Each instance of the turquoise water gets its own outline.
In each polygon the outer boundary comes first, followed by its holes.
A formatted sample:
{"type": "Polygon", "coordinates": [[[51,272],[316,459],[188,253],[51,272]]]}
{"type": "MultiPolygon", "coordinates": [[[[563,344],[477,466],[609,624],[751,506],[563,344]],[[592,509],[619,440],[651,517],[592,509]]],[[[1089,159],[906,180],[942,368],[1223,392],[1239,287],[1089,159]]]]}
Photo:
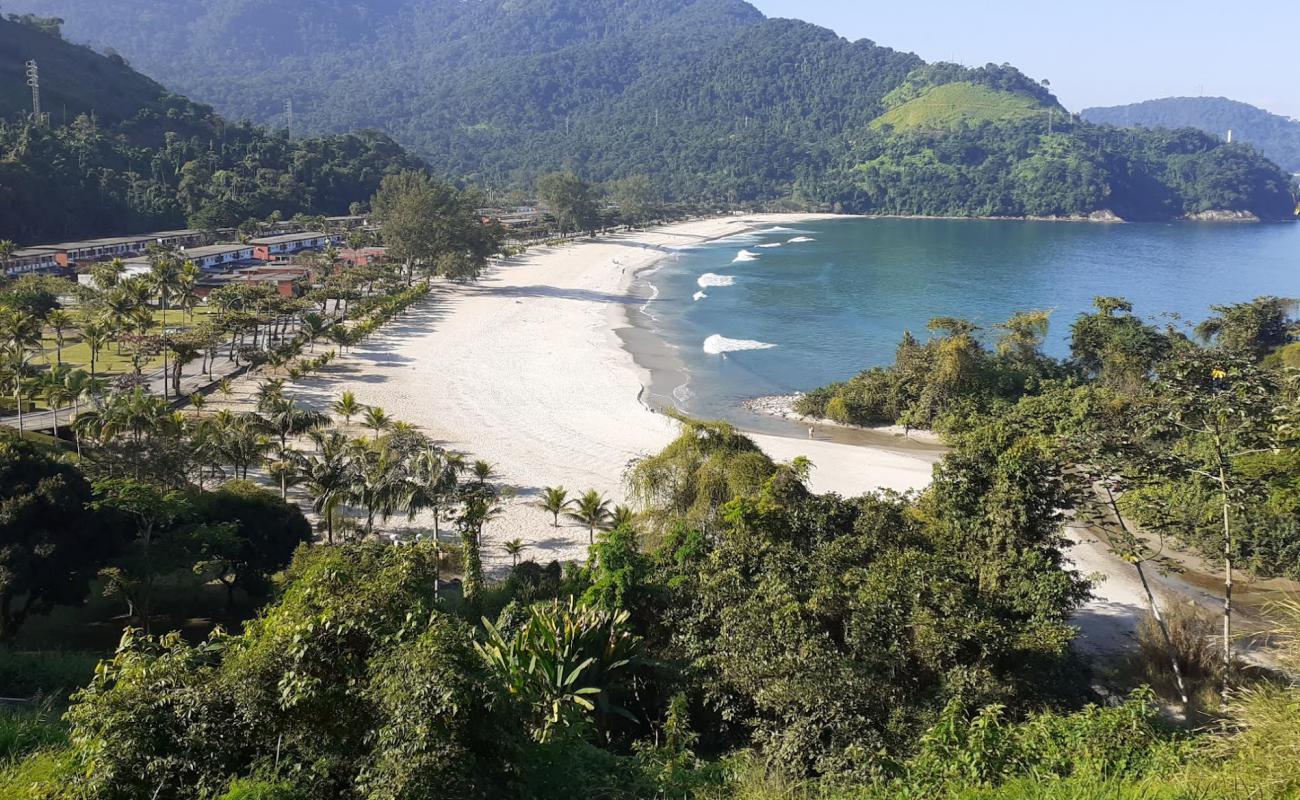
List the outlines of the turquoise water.
{"type": "Polygon", "coordinates": [[[1125,296],[1135,304],[1135,312],[1163,322],[1171,312],[1182,316],[1175,324],[1191,326],[1209,314],[1209,305],[1248,300],[1263,294],[1300,296],[1300,225],[1106,225],[991,221],[897,220],[831,220],[772,229],[679,251],[642,280],[641,294],[654,297],[630,315],[634,322],[668,344],[672,353],[658,359],[651,402],[679,407],[691,414],[751,423],[754,418],[737,407],[746,398],[806,389],[849,377],[865,367],[889,363],[905,329],[924,339],[927,320],[940,315],[960,316],[987,328],[1021,309],[1054,309],[1048,352],[1066,356],[1070,323],[1100,294],[1125,296]]]}

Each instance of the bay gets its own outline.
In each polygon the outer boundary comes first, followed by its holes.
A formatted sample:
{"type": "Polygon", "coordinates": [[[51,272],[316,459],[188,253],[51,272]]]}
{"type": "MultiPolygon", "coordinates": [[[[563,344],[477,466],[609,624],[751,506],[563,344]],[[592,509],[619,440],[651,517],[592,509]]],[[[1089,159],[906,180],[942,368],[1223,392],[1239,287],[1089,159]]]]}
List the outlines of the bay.
{"type": "Polygon", "coordinates": [[[677,251],[640,279],[636,291],[647,300],[628,314],[639,335],[668,346],[656,356],[644,345],[631,348],[653,372],[648,399],[659,407],[673,406],[695,416],[727,419],[751,426],[756,420],[739,406],[746,398],[804,390],[849,377],[867,367],[891,363],[898,340],[906,330],[924,340],[927,321],[936,316],[959,316],[980,325],[987,342],[997,335],[991,326],[1020,310],[1052,309],[1052,326],[1046,349],[1053,356],[1067,356],[1070,324],[1100,294],[1129,298],[1140,316],[1186,329],[1208,316],[1212,305],[1245,301],[1265,294],[1300,296],[1300,225],[1145,224],[1111,225],[1005,221],[845,219],[766,229],[677,251]]]}

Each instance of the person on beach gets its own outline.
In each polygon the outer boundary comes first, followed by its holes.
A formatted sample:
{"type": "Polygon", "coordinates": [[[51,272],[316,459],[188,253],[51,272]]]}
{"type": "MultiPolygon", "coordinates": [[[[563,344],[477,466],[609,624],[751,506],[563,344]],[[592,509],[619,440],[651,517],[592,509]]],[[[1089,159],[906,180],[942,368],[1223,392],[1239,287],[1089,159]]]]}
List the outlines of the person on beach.
{"type": "Polygon", "coordinates": [[[809,425],[808,432],[809,439],[815,439],[815,428],[809,425]]]}

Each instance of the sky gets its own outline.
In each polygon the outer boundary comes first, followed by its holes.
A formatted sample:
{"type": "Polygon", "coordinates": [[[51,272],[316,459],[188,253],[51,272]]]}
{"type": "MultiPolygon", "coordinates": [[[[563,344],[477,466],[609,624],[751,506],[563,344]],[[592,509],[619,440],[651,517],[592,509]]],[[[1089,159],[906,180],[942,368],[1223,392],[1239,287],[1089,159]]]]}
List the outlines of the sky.
{"type": "Polygon", "coordinates": [[[827,27],[850,39],[868,38],[883,46],[915,53],[928,61],[953,61],[971,66],[1008,62],[1035,79],[1050,79],[1053,92],[1072,112],[1098,105],[1116,105],[1169,96],[1224,96],[1300,119],[1300,0],[1089,0],[1085,3],[1049,0],[919,0],[884,2],[865,0],[749,0],[769,17],[793,17],[827,27]]]}

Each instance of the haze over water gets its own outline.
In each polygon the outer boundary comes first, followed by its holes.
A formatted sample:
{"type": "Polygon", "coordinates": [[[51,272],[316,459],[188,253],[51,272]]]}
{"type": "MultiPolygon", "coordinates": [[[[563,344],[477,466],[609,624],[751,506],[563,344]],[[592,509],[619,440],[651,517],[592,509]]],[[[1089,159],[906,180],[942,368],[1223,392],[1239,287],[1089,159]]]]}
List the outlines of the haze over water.
{"type": "Polygon", "coordinates": [[[1191,325],[1209,315],[1211,305],[1245,301],[1264,294],[1300,296],[1300,225],[1091,224],[877,219],[818,222],[726,239],[681,251],[645,278],[645,292],[655,297],[630,317],[673,347],[676,368],[657,371],[649,399],[657,405],[674,405],[694,415],[754,423],[754,415],[737,408],[745,398],[804,390],[851,376],[867,366],[888,364],[905,329],[924,340],[929,318],[956,315],[978,323],[991,344],[991,326],[1019,310],[1054,308],[1047,350],[1053,356],[1067,355],[1070,324],[1099,295],[1120,295],[1134,302],[1136,313],[1165,324],[1164,311],[1183,315],[1179,325],[1191,325]]]}

